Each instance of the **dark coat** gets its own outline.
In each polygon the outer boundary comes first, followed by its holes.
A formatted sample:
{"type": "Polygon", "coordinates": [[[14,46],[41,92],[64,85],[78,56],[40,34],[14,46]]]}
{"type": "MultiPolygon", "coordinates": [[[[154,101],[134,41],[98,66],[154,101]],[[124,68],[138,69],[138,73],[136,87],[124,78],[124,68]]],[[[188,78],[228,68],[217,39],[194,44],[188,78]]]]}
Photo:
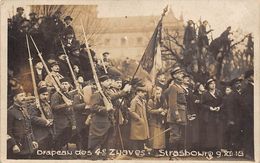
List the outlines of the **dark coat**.
{"type": "MultiPolygon", "coordinates": [[[[54,118],[54,122],[55,130],[56,134],[60,134],[64,129],[69,127],[76,126],[75,116],[73,111],[72,107],[68,107],[64,102],[61,96],[58,92],[55,92],[51,97],[51,107],[53,112],[54,118]]],[[[66,96],[69,97],[69,95],[66,96]]]]}
{"type": "Polygon", "coordinates": [[[8,140],[8,145],[12,150],[12,147],[17,144],[21,151],[20,152],[18,155],[25,155],[32,154],[34,151],[32,142],[35,140],[34,137],[31,124],[31,118],[28,112],[27,113],[27,108],[22,109],[22,107],[18,105],[14,104],[8,109],[7,126],[7,133],[10,137],[8,140]]]}
{"type": "Polygon", "coordinates": [[[205,135],[204,142],[202,146],[208,148],[219,148],[219,150],[222,146],[223,140],[223,130],[222,117],[223,111],[222,96],[220,91],[216,90],[215,94],[215,97],[208,92],[210,91],[205,92],[203,96],[202,97],[202,107],[204,114],[203,112],[204,117],[203,118],[205,126],[205,135]],[[220,111],[216,112],[217,111],[212,111],[211,112],[210,107],[220,107],[220,111]]]}
{"type": "Polygon", "coordinates": [[[194,27],[188,26],[185,28],[185,30],[183,42],[186,48],[190,47],[191,43],[191,41],[195,40],[193,41],[195,41],[196,37],[196,32],[194,27]]]}
{"type": "MultiPolygon", "coordinates": [[[[46,126],[47,122],[45,118],[42,117],[41,112],[38,108],[34,107],[30,109],[30,113],[32,122],[33,132],[36,140],[39,142],[48,137],[53,136],[53,126],[48,127],[46,126]]],[[[51,108],[49,104],[47,103],[41,103],[42,110],[46,118],[50,120],[53,119],[53,116],[51,108]]]]}

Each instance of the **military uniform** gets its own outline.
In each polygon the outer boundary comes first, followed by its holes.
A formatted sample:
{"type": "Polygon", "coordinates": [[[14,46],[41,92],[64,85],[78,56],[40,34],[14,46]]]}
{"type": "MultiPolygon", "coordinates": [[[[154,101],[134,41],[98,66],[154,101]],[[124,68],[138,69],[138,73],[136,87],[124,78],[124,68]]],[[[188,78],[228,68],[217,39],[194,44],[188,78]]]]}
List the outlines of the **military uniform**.
{"type": "Polygon", "coordinates": [[[8,149],[7,158],[12,159],[26,158],[30,158],[34,151],[33,144],[32,142],[35,140],[32,129],[31,122],[31,118],[27,110],[27,108],[20,106],[18,104],[14,104],[8,109],[7,126],[7,134],[10,136],[7,143],[10,148],[8,149]],[[16,154],[13,153],[12,149],[14,145],[16,145],[20,148],[20,152],[16,154]]]}
{"type": "Polygon", "coordinates": [[[181,86],[177,84],[174,84],[167,89],[166,88],[165,95],[169,109],[168,110],[167,117],[167,121],[169,124],[170,129],[171,127],[170,134],[169,143],[175,147],[173,148],[182,148],[184,147],[185,135],[185,128],[187,124],[187,104],[185,95],[185,91],[181,86]],[[178,115],[177,116],[176,111],[178,111],[178,115]]]}
{"type": "MultiPolygon", "coordinates": [[[[48,127],[46,119],[42,117],[40,110],[37,108],[35,107],[30,109],[31,120],[32,122],[33,131],[35,138],[37,141],[39,145],[39,149],[44,150],[48,150],[52,149],[53,145],[53,138],[54,134],[53,125],[48,127]]],[[[41,102],[41,107],[43,112],[45,116],[48,120],[53,120],[53,116],[52,111],[50,105],[46,102],[41,102]]]]}
{"type": "MultiPolygon", "coordinates": [[[[99,92],[95,92],[92,96],[90,102],[91,109],[90,107],[90,109],[92,114],[91,117],[89,132],[89,140],[88,145],[89,149],[94,150],[98,149],[99,148],[108,148],[108,140],[114,132],[112,127],[115,125],[114,112],[112,110],[108,112],[105,106],[101,95],[99,92]]],[[[125,95],[125,92],[123,91],[113,93],[108,91],[109,90],[104,90],[104,92],[106,96],[109,100],[114,100],[119,98],[125,95]]]]}
{"type": "MultiPolygon", "coordinates": [[[[51,97],[51,107],[53,112],[54,118],[54,124],[55,134],[54,138],[55,144],[55,149],[59,149],[63,147],[64,145],[70,141],[72,134],[72,127],[77,125],[76,124],[76,123],[74,111],[73,112],[72,106],[68,107],[64,102],[61,96],[58,92],[55,92],[51,97]]],[[[72,98],[71,96],[65,93],[64,92],[65,96],[66,96],[70,99],[72,98]]]]}

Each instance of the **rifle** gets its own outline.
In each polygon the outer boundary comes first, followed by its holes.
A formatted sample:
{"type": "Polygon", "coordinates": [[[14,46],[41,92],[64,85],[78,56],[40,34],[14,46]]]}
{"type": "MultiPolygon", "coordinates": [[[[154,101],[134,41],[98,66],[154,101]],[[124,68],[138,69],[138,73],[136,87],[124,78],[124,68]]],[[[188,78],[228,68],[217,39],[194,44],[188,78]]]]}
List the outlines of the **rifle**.
{"type": "Polygon", "coordinates": [[[111,109],[112,107],[113,109],[113,106],[111,102],[105,95],[103,91],[99,81],[98,78],[95,68],[95,67],[91,53],[89,47],[87,40],[85,31],[82,20],[81,21],[81,25],[83,32],[86,46],[87,52],[91,67],[93,75],[94,80],[96,85],[99,92],[102,97],[104,104],[107,110],[111,109]]]}
{"type": "Polygon", "coordinates": [[[83,93],[82,92],[82,88],[81,90],[80,85],[77,80],[73,71],[71,64],[69,60],[69,56],[68,56],[64,45],[60,37],[61,44],[64,52],[64,53],[66,56],[66,61],[69,67],[73,80],[76,87],[76,89],[81,96],[84,97],[83,93]]]}
{"type": "Polygon", "coordinates": [[[47,119],[44,113],[40,104],[39,95],[37,89],[37,87],[35,77],[33,66],[32,60],[34,59],[32,58],[29,45],[28,36],[26,33],[26,40],[28,52],[29,57],[28,61],[29,60],[30,67],[32,80],[34,92],[36,106],[39,110],[41,114],[41,117],[46,120],[47,120],[47,119]]]}
{"type": "Polygon", "coordinates": [[[53,83],[53,85],[55,89],[61,96],[64,102],[69,106],[72,104],[72,101],[68,98],[61,92],[60,88],[57,83],[57,82],[51,74],[43,58],[41,53],[37,47],[35,41],[34,43],[34,39],[32,37],[31,35],[30,37],[37,51],[37,53],[41,61],[42,62],[45,69],[48,74],[48,76],[49,74],[53,83]]]}

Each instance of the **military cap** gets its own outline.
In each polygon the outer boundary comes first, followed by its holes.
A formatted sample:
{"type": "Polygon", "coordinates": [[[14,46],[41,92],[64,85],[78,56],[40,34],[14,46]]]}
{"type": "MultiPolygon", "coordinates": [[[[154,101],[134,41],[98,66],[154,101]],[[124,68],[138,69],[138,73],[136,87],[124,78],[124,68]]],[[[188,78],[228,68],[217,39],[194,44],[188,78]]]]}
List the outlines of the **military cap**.
{"type": "Polygon", "coordinates": [[[66,82],[71,83],[71,80],[67,77],[63,77],[65,78],[60,79],[60,83],[66,82]]]}
{"type": "Polygon", "coordinates": [[[51,68],[52,67],[56,65],[60,65],[59,64],[56,60],[49,60],[49,64],[51,68]]]}
{"type": "Polygon", "coordinates": [[[245,78],[246,79],[250,77],[252,75],[254,75],[254,71],[255,70],[251,69],[247,71],[246,71],[244,76],[245,78]]]}
{"type": "Polygon", "coordinates": [[[48,91],[47,87],[42,87],[38,89],[38,93],[41,94],[47,92],[48,92],[48,91]]]}
{"type": "Polygon", "coordinates": [[[18,89],[14,89],[13,92],[14,95],[17,95],[21,93],[25,93],[25,91],[21,88],[16,88],[18,89]]]}
{"type": "Polygon", "coordinates": [[[230,82],[230,86],[232,86],[237,83],[241,83],[243,79],[239,78],[234,78],[236,79],[232,79],[230,82]]]}
{"type": "Polygon", "coordinates": [[[99,81],[102,82],[103,82],[109,79],[109,76],[107,75],[103,75],[99,77],[99,81]]]}
{"type": "Polygon", "coordinates": [[[183,71],[181,69],[180,67],[175,67],[175,68],[171,70],[170,74],[173,76],[173,75],[183,71]]]}
{"type": "Polygon", "coordinates": [[[19,6],[16,10],[17,12],[20,11],[24,11],[24,8],[20,7],[19,6]]]}
{"type": "Polygon", "coordinates": [[[72,21],[74,19],[69,16],[67,16],[63,19],[65,20],[63,21],[70,20],[72,21]]]}

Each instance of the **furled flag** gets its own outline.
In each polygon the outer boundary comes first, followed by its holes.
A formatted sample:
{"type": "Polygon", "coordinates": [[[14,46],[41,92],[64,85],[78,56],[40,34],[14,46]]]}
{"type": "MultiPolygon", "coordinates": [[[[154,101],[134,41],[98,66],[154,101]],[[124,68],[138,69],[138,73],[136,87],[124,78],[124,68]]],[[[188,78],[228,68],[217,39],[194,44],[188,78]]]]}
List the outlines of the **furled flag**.
{"type": "Polygon", "coordinates": [[[161,51],[160,45],[161,39],[162,21],[164,16],[167,11],[168,5],[164,10],[164,11],[161,18],[158,23],[152,36],[149,42],[141,59],[140,64],[144,70],[148,72],[150,75],[152,81],[154,84],[155,77],[157,72],[162,68],[161,51]]]}

